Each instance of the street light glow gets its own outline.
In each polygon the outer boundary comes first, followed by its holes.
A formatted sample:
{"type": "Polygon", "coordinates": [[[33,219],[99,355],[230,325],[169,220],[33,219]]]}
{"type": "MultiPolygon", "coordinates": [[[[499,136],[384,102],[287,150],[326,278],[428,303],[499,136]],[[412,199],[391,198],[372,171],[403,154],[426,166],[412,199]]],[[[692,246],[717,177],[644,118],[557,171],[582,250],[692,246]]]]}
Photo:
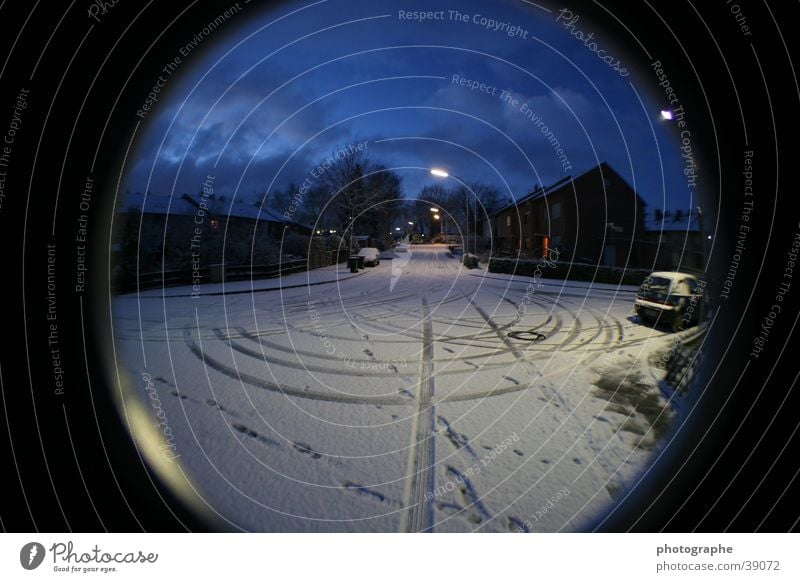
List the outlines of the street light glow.
{"type": "Polygon", "coordinates": [[[430,208],[430,211],[433,212],[438,212],[438,209],[436,208],[430,208]]]}
{"type": "Polygon", "coordinates": [[[400,227],[395,227],[395,231],[399,231],[401,230],[400,227]]]}
{"type": "Polygon", "coordinates": [[[408,221],[409,226],[410,225],[412,225],[415,223],[411,221],[408,221]]]}
{"type": "Polygon", "coordinates": [[[432,217],[436,220],[439,220],[440,219],[440,215],[438,214],[436,214],[432,217]]]}
{"type": "Polygon", "coordinates": [[[673,115],[672,111],[666,110],[661,110],[661,118],[665,120],[671,120],[673,119],[673,115]]]}
{"type": "Polygon", "coordinates": [[[445,178],[449,177],[449,173],[441,169],[437,168],[430,169],[430,173],[435,176],[445,178]]]}

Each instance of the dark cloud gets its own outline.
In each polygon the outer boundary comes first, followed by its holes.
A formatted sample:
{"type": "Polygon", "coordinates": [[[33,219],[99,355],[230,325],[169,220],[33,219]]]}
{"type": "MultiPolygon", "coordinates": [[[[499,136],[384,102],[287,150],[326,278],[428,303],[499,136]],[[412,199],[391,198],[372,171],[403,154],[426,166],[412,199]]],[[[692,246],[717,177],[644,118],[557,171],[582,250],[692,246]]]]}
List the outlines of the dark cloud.
{"type": "Polygon", "coordinates": [[[290,6],[249,20],[238,34],[230,34],[205,54],[154,113],[125,180],[130,191],[148,189],[157,194],[196,190],[206,174],[214,174],[218,190],[251,198],[268,190],[302,182],[320,160],[352,141],[369,141],[369,155],[386,166],[402,168],[406,196],[413,196],[432,179],[425,168],[440,164],[468,180],[488,182],[519,197],[539,182],[547,184],[568,173],[575,174],[606,159],[653,205],[662,205],[662,165],[670,198],[680,198],[682,176],[678,151],[662,127],[650,130],[655,108],[643,111],[630,82],[613,72],[545,15],[533,8],[473,1],[459,3],[459,11],[487,16],[528,30],[528,39],[514,38],[472,23],[440,22],[399,22],[396,11],[416,9],[403,3],[381,1],[372,3],[332,2],[287,18],[278,25],[260,30],[267,21],[294,8],[290,6]],[[451,83],[454,74],[498,88],[495,95],[451,83]],[[500,90],[509,90],[517,106],[500,100],[500,90]],[[555,151],[554,138],[563,150],[570,169],[555,151]],[[233,50],[237,43],[252,33],[252,37],[233,50]]]}

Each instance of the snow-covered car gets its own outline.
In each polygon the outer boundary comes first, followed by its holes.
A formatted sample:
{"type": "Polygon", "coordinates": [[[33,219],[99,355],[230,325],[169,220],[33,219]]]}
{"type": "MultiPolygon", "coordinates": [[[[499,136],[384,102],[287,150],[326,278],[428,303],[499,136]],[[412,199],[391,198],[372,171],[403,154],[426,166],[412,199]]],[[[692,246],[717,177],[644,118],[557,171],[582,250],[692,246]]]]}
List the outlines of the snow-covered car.
{"type": "Polygon", "coordinates": [[[650,321],[665,324],[675,332],[698,322],[701,309],[703,287],[694,275],[678,272],[654,272],[647,277],[638,290],[634,306],[634,310],[642,322],[650,321]]]}
{"type": "Polygon", "coordinates": [[[396,253],[407,253],[408,251],[408,247],[404,244],[398,244],[394,249],[395,254],[396,253]]]}
{"type": "Polygon", "coordinates": [[[380,252],[377,248],[371,247],[366,247],[359,250],[358,255],[359,256],[363,257],[365,267],[366,266],[377,266],[380,261],[380,252]]]}

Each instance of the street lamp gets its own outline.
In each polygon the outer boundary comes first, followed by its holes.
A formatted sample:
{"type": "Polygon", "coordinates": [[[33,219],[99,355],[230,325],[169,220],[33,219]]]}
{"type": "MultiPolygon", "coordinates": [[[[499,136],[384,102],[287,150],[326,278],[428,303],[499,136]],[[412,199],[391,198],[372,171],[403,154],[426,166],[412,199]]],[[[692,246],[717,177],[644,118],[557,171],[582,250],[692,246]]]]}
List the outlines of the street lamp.
{"type": "MultiPolygon", "coordinates": [[[[464,255],[468,254],[469,230],[469,188],[465,188],[465,210],[466,214],[465,219],[465,224],[464,255]]],[[[451,174],[444,170],[439,168],[433,168],[429,170],[432,175],[441,178],[447,178],[452,176],[451,174]]],[[[453,174],[452,177],[459,181],[462,185],[466,185],[463,179],[453,174]]]]}

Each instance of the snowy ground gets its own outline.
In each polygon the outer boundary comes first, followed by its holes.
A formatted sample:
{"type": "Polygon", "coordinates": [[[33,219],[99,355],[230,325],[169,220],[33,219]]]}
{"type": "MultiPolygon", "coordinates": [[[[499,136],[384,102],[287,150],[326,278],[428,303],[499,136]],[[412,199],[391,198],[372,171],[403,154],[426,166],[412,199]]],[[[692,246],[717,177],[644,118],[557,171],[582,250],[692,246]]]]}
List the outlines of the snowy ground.
{"type": "Polygon", "coordinates": [[[645,468],[673,414],[656,387],[658,354],[667,351],[673,336],[640,324],[630,315],[636,288],[529,279],[465,269],[438,246],[411,246],[411,252],[354,275],[341,266],[269,280],[203,287],[199,298],[192,298],[189,287],[127,295],[115,299],[114,315],[117,355],[144,403],[172,439],[163,450],[177,458],[185,475],[211,508],[237,529],[269,531],[573,531],[588,528],[645,468]],[[149,390],[139,379],[145,374],[152,380],[149,390]],[[156,392],[160,409],[151,406],[156,392]]]}

